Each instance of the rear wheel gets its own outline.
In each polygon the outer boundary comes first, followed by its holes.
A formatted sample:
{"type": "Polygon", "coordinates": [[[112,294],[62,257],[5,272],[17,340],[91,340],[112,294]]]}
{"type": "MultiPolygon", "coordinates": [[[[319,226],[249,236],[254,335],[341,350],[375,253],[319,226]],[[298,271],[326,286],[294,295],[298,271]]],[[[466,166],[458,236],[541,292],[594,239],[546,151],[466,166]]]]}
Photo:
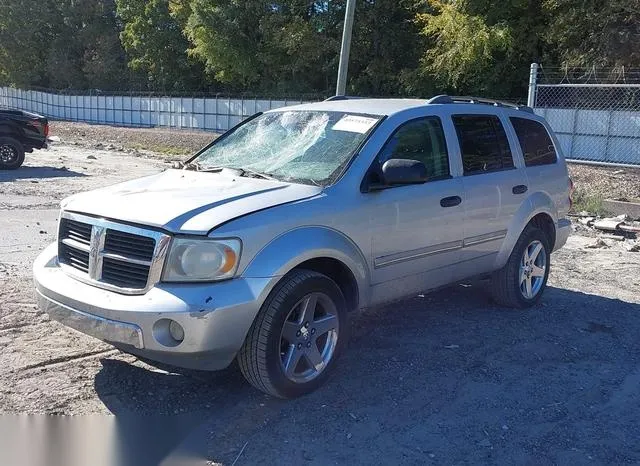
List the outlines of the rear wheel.
{"type": "Polygon", "coordinates": [[[238,363],[245,378],[255,387],[269,394],[282,398],[291,398],[303,395],[317,389],[330,374],[347,339],[347,320],[345,299],[337,284],[323,274],[306,270],[295,270],[283,278],[267,299],[256,318],[238,355],[238,363]]]}
{"type": "Polygon", "coordinates": [[[550,267],[550,249],[547,235],[537,227],[528,224],[516,243],[507,263],[503,268],[492,275],[492,296],[497,303],[505,306],[519,308],[527,308],[538,302],[546,286],[550,267]]]}
{"type": "Polygon", "coordinates": [[[23,164],[25,157],[24,149],[21,143],[15,139],[10,137],[0,137],[0,169],[17,169],[23,164]]]}

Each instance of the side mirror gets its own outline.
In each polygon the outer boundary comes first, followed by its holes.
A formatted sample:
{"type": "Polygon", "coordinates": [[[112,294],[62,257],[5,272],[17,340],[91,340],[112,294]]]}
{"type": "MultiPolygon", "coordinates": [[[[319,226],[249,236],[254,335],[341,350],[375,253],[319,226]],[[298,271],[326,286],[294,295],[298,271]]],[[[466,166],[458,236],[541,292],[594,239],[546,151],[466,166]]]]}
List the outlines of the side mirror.
{"type": "Polygon", "coordinates": [[[427,171],[425,165],[421,162],[416,160],[396,159],[390,159],[383,164],[382,169],[383,184],[387,186],[392,185],[417,184],[423,183],[427,181],[427,171]]]}

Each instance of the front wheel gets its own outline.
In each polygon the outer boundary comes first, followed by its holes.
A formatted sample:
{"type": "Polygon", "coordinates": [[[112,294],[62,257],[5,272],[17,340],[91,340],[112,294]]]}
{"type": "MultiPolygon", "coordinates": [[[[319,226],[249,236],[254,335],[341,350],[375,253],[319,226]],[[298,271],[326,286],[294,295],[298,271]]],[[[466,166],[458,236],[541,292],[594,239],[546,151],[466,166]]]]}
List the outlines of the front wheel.
{"type": "Polygon", "coordinates": [[[491,278],[492,296],[497,303],[508,307],[525,308],[532,306],[539,301],[546,285],[550,268],[550,250],[548,238],[543,231],[529,224],[525,229],[516,243],[507,263],[503,268],[493,274],[491,278]]]}
{"type": "Polygon", "coordinates": [[[345,298],[336,283],[325,275],[307,270],[294,270],[280,282],[267,298],[253,324],[237,357],[242,374],[254,387],[271,395],[282,398],[292,398],[306,394],[318,388],[329,376],[347,339],[347,310],[345,298]]]}
{"type": "Polygon", "coordinates": [[[10,137],[0,137],[0,169],[17,169],[22,165],[25,159],[25,154],[24,149],[21,143],[15,139],[10,137]]]}

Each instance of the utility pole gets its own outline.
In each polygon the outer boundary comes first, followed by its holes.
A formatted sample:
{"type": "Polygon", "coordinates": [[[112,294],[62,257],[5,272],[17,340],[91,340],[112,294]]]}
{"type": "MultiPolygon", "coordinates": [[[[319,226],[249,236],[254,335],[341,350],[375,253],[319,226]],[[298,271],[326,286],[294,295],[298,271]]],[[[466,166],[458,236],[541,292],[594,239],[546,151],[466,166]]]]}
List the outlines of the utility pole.
{"type": "Polygon", "coordinates": [[[347,0],[346,7],[343,33],[337,83],[336,91],[336,95],[345,95],[346,91],[347,74],[351,43],[354,17],[354,13],[356,0],[347,0]]]}

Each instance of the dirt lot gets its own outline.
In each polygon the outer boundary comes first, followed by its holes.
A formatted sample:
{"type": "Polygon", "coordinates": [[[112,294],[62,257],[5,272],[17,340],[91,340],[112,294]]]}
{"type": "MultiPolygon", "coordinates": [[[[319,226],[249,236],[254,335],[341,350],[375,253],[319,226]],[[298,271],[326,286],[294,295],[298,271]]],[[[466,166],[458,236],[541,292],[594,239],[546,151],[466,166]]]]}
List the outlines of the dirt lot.
{"type": "Polygon", "coordinates": [[[193,420],[191,436],[204,445],[210,461],[225,464],[380,464],[640,464],[640,253],[630,253],[615,241],[609,248],[589,249],[595,238],[573,235],[566,248],[554,254],[550,286],[538,307],[522,313],[498,308],[490,303],[480,284],[455,287],[353,315],[351,342],[335,376],[318,392],[293,402],[270,399],[248,386],[235,368],[214,374],[152,367],[107,345],[50,321],[35,306],[29,267],[40,250],[54,240],[58,201],[67,195],[162,170],[167,165],[164,159],[71,145],[67,142],[27,156],[27,164],[18,171],[0,173],[0,372],[0,413],[32,413],[146,415],[188,416],[193,420]]]}

